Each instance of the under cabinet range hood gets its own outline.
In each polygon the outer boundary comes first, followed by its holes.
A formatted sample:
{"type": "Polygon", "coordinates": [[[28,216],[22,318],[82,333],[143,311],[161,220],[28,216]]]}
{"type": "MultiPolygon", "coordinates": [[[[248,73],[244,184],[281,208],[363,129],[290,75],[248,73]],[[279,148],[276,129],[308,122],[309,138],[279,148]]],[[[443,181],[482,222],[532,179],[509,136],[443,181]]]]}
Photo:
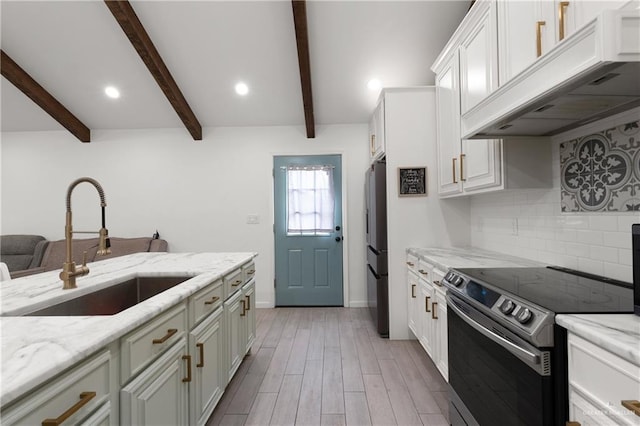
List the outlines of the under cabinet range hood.
{"type": "Polygon", "coordinates": [[[526,69],[491,94],[462,116],[461,134],[464,139],[485,139],[489,137],[524,136],[548,136],[560,133],[635,107],[640,105],[640,10],[609,10],[602,13],[588,24],[560,43],[526,69]]]}

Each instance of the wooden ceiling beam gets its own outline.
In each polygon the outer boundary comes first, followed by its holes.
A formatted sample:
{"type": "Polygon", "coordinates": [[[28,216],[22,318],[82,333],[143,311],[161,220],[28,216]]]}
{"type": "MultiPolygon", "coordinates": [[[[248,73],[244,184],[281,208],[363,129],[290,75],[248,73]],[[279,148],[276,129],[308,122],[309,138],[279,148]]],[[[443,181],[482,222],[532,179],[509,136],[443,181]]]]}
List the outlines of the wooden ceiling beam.
{"type": "Polygon", "coordinates": [[[311,77],[307,23],[306,4],[306,0],[292,0],[292,4],[299,66],[302,92],[307,138],[315,138],[315,127],[313,106],[311,77]]]}
{"type": "Polygon", "coordinates": [[[103,0],[126,35],[156,81],[187,129],[195,140],[202,140],[202,127],[186,100],[143,26],[128,0],[103,0]]]}
{"type": "Polygon", "coordinates": [[[90,129],[86,126],[74,115],[37,82],[23,69],[4,52],[0,50],[1,54],[0,67],[1,74],[10,82],[27,96],[47,113],[81,141],[86,143],[90,142],[90,129]]]}

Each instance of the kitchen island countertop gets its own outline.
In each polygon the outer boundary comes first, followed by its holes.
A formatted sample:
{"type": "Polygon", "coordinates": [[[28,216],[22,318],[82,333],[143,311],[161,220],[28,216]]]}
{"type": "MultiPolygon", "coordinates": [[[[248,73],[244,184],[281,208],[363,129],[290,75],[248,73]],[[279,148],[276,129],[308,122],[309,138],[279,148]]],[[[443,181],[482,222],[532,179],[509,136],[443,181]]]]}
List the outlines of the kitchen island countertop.
{"type": "Polygon", "coordinates": [[[140,253],[89,263],[90,274],[77,280],[78,289],[62,290],[62,283],[58,276],[59,271],[53,271],[2,282],[0,286],[1,378],[0,404],[4,406],[65,369],[84,359],[162,312],[186,299],[193,294],[254,258],[258,253],[248,252],[244,253],[140,253]],[[107,287],[114,284],[138,276],[187,276],[191,278],[180,284],[117,314],[105,316],[41,317],[18,316],[53,304],[107,287]]]}

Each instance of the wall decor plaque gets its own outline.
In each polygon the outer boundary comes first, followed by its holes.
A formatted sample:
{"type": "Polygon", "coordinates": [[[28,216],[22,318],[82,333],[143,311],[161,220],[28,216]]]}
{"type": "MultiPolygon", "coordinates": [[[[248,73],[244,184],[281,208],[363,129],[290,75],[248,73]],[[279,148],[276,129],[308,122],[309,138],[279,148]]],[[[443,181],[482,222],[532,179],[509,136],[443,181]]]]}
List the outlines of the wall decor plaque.
{"type": "Polygon", "coordinates": [[[409,168],[399,167],[398,170],[399,192],[399,196],[403,197],[408,196],[427,196],[427,186],[426,167],[407,167],[409,168]]]}

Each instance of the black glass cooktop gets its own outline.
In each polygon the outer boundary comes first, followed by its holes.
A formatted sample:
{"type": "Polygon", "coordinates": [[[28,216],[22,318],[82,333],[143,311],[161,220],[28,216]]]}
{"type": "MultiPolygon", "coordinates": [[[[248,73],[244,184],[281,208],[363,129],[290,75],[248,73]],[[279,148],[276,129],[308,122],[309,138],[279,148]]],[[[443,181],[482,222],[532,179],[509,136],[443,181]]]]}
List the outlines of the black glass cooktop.
{"type": "Polygon", "coordinates": [[[552,267],[540,268],[458,268],[454,269],[472,280],[489,287],[493,287],[503,293],[509,293],[529,302],[537,305],[555,313],[633,313],[633,288],[631,284],[566,269],[552,267]]]}

